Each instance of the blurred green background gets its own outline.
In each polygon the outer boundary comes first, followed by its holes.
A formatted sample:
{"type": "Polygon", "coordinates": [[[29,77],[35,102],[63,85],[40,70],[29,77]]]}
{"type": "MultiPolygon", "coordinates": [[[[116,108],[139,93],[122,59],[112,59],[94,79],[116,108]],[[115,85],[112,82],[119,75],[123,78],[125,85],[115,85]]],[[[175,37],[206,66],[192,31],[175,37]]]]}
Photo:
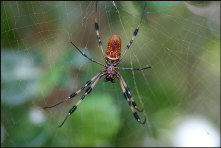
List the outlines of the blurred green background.
{"type": "MultiPolygon", "coordinates": [[[[79,99],[81,94],[70,101],[51,109],[45,110],[41,107],[52,105],[63,99],[82,86],[88,80],[100,71],[102,67],[91,62],[82,56],[70,43],[71,40],[88,56],[104,63],[96,38],[93,19],[95,8],[95,2],[15,2],[1,1],[1,146],[195,146],[220,146],[220,128],[220,2],[183,2],[169,1],[147,2],[147,8],[137,37],[120,65],[122,67],[143,67],[148,65],[153,68],[143,71],[120,71],[128,85],[139,107],[144,108],[144,112],[139,114],[141,118],[147,117],[147,123],[143,125],[138,124],[135,120],[127,103],[124,98],[118,80],[116,83],[104,82],[102,78],[96,86],[91,94],[87,96],[75,112],[66,122],[62,128],[57,128],[64,118],[69,110],[79,99]]],[[[132,36],[133,31],[138,24],[140,20],[145,2],[98,2],[98,18],[100,25],[100,32],[105,50],[108,39],[112,34],[118,34],[122,40],[122,49],[126,46],[132,36]]]]}

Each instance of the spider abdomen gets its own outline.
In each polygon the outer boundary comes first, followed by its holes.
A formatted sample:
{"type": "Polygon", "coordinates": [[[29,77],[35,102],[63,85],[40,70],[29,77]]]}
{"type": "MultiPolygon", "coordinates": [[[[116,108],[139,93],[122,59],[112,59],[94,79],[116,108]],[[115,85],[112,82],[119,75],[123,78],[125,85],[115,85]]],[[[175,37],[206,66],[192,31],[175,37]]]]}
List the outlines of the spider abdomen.
{"type": "Polygon", "coordinates": [[[118,60],[121,56],[121,40],[119,36],[117,35],[113,35],[109,38],[107,47],[106,52],[106,57],[111,60],[118,60]]]}

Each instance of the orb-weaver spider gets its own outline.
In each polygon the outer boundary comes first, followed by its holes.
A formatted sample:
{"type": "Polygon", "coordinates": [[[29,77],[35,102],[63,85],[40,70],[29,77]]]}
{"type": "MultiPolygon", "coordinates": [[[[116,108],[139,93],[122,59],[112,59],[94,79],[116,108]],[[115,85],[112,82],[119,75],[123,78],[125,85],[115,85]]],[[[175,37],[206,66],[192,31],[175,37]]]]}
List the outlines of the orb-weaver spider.
{"type": "Polygon", "coordinates": [[[75,97],[76,96],[88,86],[81,98],[69,111],[67,115],[64,120],[59,127],[61,127],[65,122],[68,117],[74,112],[85,97],[85,96],[89,94],[100,79],[101,77],[105,75],[106,76],[104,80],[107,82],[109,81],[113,82],[116,77],[119,79],[123,94],[125,98],[128,102],[133,115],[138,122],[142,124],[145,124],[146,120],[144,117],[144,121],[141,121],[139,116],[136,111],[141,112],[144,110],[139,110],[135,102],[132,97],[131,93],[127,85],[122,76],[118,70],[120,69],[129,70],[142,70],[147,69],[152,67],[148,66],[143,68],[128,68],[116,67],[122,60],[125,54],[132,44],[134,40],[138,33],[140,25],[143,19],[146,6],[146,4],[145,4],[140,22],[135,30],[134,29],[133,35],[130,41],[127,45],[121,58],[121,41],[120,37],[116,35],[112,35],[109,39],[108,41],[108,45],[106,51],[106,55],[105,57],[99,30],[99,25],[97,19],[97,1],[96,4],[96,14],[94,20],[95,27],[98,43],[99,46],[102,52],[103,57],[107,65],[105,65],[91,58],[90,58],[85,54],[72,42],[71,43],[81,54],[89,60],[102,66],[105,67],[104,69],[94,76],[91,80],[87,81],[85,85],[81,88],[75,92],[70,95],[69,97],[54,105],[53,106],[45,107],[43,108],[51,108],[56,106],[75,97]]]}

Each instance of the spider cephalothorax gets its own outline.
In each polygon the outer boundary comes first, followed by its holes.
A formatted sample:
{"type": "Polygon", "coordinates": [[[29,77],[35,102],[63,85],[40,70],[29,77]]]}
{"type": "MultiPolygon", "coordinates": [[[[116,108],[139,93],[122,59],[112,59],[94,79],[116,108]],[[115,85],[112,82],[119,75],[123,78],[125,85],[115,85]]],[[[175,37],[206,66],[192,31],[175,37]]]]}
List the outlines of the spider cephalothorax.
{"type": "MultiPolygon", "coordinates": [[[[62,123],[59,127],[61,127],[69,116],[77,109],[80,103],[84,100],[85,96],[92,92],[92,91],[94,87],[100,79],[101,77],[105,75],[105,81],[109,81],[114,82],[115,78],[119,78],[121,88],[123,92],[123,94],[129,105],[134,117],[139,123],[144,124],[146,120],[146,118],[142,121],[141,121],[139,116],[136,111],[141,112],[143,111],[138,109],[137,105],[133,99],[130,90],[127,86],[127,85],[119,71],[120,69],[127,70],[142,70],[150,68],[150,66],[147,66],[143,68],[129,68],[115,67],[122,61],[123,57],[130,47],[138,33],[140,24],[141,24],[144,14],[146,6],[146,4],[145,3],[143,14],[140,23],[135,30],[134,29],[133,35],[130,41],[125,48],[123,55],[121,57],[121,40],[119,36],[115,35],[113,35],[109,38],[106,51],[106,55],[105,57],[101,39],[99,32],[99,27],[97,19],[97,15],[95,15],[95,28],[99,46],[102,52],[103,57],[107,65],[101,63],[91,58],[90,58],[85,54],[72,42],[71,42],[74,47],[85,57],[91,61],[104,67],[106,67],[97,74],[90,80],[86,82],[84,86],[75,92],[73,93],[67,98],[56,104],[52,106],[46,107],[44,108],[51,108],[56,106],[75,97],[76,96],[87,87],[87,88],[81,98],[69,111],[67,115],[62,123]]],[[[96,3],[96,14],[97,12],[97,1],[96,3]]]]}
{"type": "Polygon", "coordinates": [[[104,69],[104,75],[106,75],[105,80],[106,82],[111,81],[113,83],[114,83],[114,79],[115,79],[118,73],[118,71],[112,66],[108,66],[108,67],[104,69]]]}

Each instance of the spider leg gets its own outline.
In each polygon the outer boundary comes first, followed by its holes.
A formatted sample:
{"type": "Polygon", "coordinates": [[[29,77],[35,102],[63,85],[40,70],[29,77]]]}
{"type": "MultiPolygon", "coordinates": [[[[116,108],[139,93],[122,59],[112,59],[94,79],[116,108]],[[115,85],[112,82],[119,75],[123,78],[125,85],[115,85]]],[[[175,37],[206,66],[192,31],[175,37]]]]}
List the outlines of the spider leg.
{"type": "Polygon", "coordinates": [[[135,103],[133,99],[131,99],[131,94],[128,87],[124,86],[124,82],[121,75],[118,76],[118,77],[120,81],[120,83],[124,96],[128,102],[131,110],[135,118],[139,123],[144,124],[145,124],[146,120],[146,118],[144,118],[144,121],[141,121],[139,116],[135,110],[136,109],[137,109],[136,103],[135,103]]]}
{"type": "Polygon", "coordinates": [[[99,31],[99,26],[97,18],[97,0],[96,3],[96,9],[94,21],[96,34],[97,36],[98,44],[102,52],[102,55],[105,60],[105,58],[104,52],[101,39],[99,31]]]}
{"type": "Polygon", "coordinates": [[[130,41],[127,45],[121,58],[118,62],[117,64],[119,64],[123,58],[124,56],[131,46],[139,31],[139,28],[142,22],[144,15],[146,7],[146,2],[144,7],[142,16],[140,22],[135,30],[134,29],[133,35],[130,41]]]}
{"type": "Polygon", "coordinates": [[[82,96],[80,100],[71,108],[63,121],[59,126],[59,128],[63,125],[69,116],[73,113],[74,113],[74,112],[83,100],[84,100],[85,96],[86,96],[91,93],[91,92],[93,88],[104,74],[101,75],[95,80],[91,86],[86,89],[84,94],[82,96]]]}
{"type": "Polygon", "coordinates": [[[147,66],[143,68],[129,68],[117,67],[113,67],[117,69],[131,70],[142,70],[147,69],[152,67],[149,66],[147,66]]]}
{"type": "Polygon", "coordinates": [[[73,93],[67,98],[59,102],[54,105],[46,107],[44,107],[44,109],[51,108],[56,106],[64,102],[68,101],[68,100],[73,98],[78,95],[81,91],[85,89],[85,87],[89,86],[93,80],[94,81],[99,75],[102,75],[100,74],[104,71],[101,72],[97,74],[93,77],[92,78],[92,79],[86,82],[84,86],[75,92],[73,93]]]}
{"type": "Polygon", "coordinates": [[[132,97],[132,95],[129,88],[128,87],[126,83],[120,73],[118,73],[120,78],[120,80],[122,83],[122,85],[125,90],[124,96],[127,101],[127,97],[135,109],[139,112],[143,112],[143,109],[140,109],[138,108],[136,103],[132,97]]]}
{"type": "Polygon", "coordinates": [[[90,58],[85,54],[72,42],[70,42],[82,55],[91,61],[105,67],[107,67],[107,66],[91,58],[90,58]]]}

